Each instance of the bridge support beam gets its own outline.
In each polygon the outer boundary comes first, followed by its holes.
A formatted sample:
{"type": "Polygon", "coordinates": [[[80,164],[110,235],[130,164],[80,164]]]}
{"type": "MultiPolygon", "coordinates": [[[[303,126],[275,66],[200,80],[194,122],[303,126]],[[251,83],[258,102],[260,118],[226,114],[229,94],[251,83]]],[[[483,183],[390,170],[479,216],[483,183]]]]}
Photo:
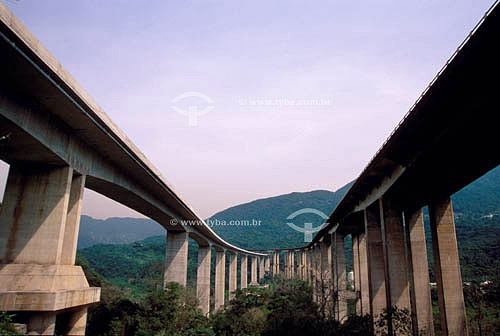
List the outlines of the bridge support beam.
{"type": "Polygon", "coordinates": [[[366,232],[363,231],[358,234],[359,265],[360,298],[361,301],[361,315],[371,314],[370,293],[369,268],[368,270],[368,249],[367,245],[366,232]]]}
{"type": "Polygon", "coordinates": [[[357,315],[361,315],[362,313],[360,296],[361,292],[360,270],[359,249],[359,234],[352,234],[352,240],[353,262],[354,288],[356,295],[355,307],[355,311],[357,315]]]}
{"type": "Polygon", "coordinates": [[[240,268],[241,280],[240,278],[241,286],[240,284],[241,289],[244,289],[248,287],[248,256],[246,255],[241,255],[241,270],[240,268]]]}
{"type": "MultiPolygon", "coordinates": [[[[408,272],[406,260],[406,253],[402,211],[388,198],[385,197],[379,200],[381,219],[380,218],[383,235],[382,235],[384,246],[384,259],[386,270],[387,308],[396,306],[399,309],[406,309],[410,310],[410,303],[408,279],[408,272]]],[[[392,324],[391,315],[389,311],[388,317],[389,321],[388,324],[392,324]]],[[[392,325],[389,325],[389,330],[392,330],[392,325]]]]}
{"type": "Polygon", "coordinates": [[[263,257],[259,257],[259,280],[265,279],[264,278],[265,268],[265,258],[263,257]]]}
{"type": "Polygon", "coordinates": [[[233,299],[235,295],[235,291],[237,290],[237,254],[233,252],[230,252],[229,255],[230,260],[229,261],[229,300],[233,299]]]}
{"type": "Polygon", "coordinates": [[[210,307],[210,285],[211,263],[211,246],[199,246],[198,253],[197,285],[197,297],[200,304],[200,308],[206,317],[209,313],[210,307]]]}
{"type": "Polygon", "coordinates": [[[337,299],[335,303],[335,317],[338,321],[342,321],[346,318],[348,314],[347,307],[347,295],[346,272],[346,266],[344,244],[344,235],[340,233],[336,232],[332,235],[333,248],[332,246],[334,259],[333,260],[334,270],[333,274],[334,278],[334,287],[337,294],[337,299]]]}
{"type": "Polygon", "coordinates": [[[252,256],[251,259],[251,279],[250,286],[258,286],[257,275],[257,257],[252,256]]]}
{"type": "Polygon", "coordinates": [[[75,335],[84,335],[88,305],[99,301],[100,288],[90,288],[81,267],[74,265],[82,196],[86,177],[77,174],[69,167],[59,167],[47,166],[29,167],[10,165],[3,203],[0,210],[0,311],[29,311],[27,332],[36,335],[54,335],[57,314],[78,307],[78,319],[72,319],[62,328],[76,331],[75,335]],[[76,322],[83,321],[83,328],[76,322]]]}
{"type": "Polygon", "coordinates": [[[430,336],[434,335],[434,330],[431,298],[427,257],[426,242],[424,226],[423,211],[420,209],[416,211],[405,211],[405,223],[408,258],[408,263],[410,279],[410,292],[412,319],[414,330],[414,335],[430,336]]]}
{"type": "Polygon", "coordinates": [[[290,279],[294,279],[296,275],[295,264],[295,251],[291,250],[290,252],[289,250],[289,267],[290,279]]]}
{"type": "Polygon", "coordinates": [[[319,303],[326,317],[332,316],[333,310],[333,297],[334,289],[332,279],[332,270],[333,268],[331,250],[331,235],[326,234],[320,244],[320,252],[321,256],[320,263],[320,274],[319,272],[320,280],[320,299],[319,303]]]}
{"type": "Polygon", "coordinates": [[[183,231],[167,231],[167,241],[165,263],[164,286],[170,282],[176,282],[186,288],[187,278],[188,243],[188,233],[183,231]]]}
{"type": "Polygon", "coordinates": [[[224,307],[225,299],[225,275],[226,253],[224,249],[216,249],[216,264],[215,287],[215,311],[216,311],[224,307]]]}
{"type": "Polygon", "coordinates": [[[462,280],[460,268],[453,211],[451,199],[449,198],[429,204],[429,211],[433,248],[435,272],[438,291],[438,298],[440,313],[441,327],[443,334],[456,336],[467,335],[466,317],[462,284],[462,280]]]}
{"type": "Polygon", "coordinates": [[[367,260],[368,270],[369,294],[370,311],[374,319],[377,319],[384,309],[387,309],[387,303],[386,284],[385,273],[384,250],[382,235],[382,230],[380,220],[380,210],[379,200],[364,210],[365,218],[365,227],[367,260]]]}

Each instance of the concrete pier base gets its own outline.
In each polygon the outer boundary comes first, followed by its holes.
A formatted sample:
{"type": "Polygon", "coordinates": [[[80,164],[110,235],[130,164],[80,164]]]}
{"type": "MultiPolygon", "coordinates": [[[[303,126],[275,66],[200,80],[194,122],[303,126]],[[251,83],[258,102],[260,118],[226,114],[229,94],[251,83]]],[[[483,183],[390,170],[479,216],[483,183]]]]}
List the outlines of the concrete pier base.
{"type": "Polygon", "coordinates": [[[257,286],[259,285],[257,279],[257,257],[250,257],[251,263],[251,279],[250,286],[257,286]]]}

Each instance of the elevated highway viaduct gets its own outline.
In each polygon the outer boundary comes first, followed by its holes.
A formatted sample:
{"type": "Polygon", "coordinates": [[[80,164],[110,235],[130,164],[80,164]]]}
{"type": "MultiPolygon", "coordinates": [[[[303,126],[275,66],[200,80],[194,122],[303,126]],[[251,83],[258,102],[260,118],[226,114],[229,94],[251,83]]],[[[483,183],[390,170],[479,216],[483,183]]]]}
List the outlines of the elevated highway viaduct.
{"type": "MultiPolygon", "coordinates": [[[[500,112],[498,79],[500,75],[500,9],[496,2],[425,90],[360,175],[320,230],[309,244],[285,251],[284,264],[280,269],[278,252],[270,251],[273,272],[285,271],[287,277],[297,277],[309,281],[313,286],[316,300],[331,300],[332,310],[338,319],[345,319],[347,312],[347,300],[352,297],[346,290],[344,238],[350,234],[352,240],[356,313],[378,315],[391,307],[406,308],[411,312],[415,335],[433,335],[434,331],[422,207],[428,207],[431,231],[435,274],[437,285],[441,328],[445,335],[467,335],[466,318],[452,204],[450,196],[500,164],[499,137],[500,112]],[[324,297],[324,287],[331,287],[334,298],[324,297]]],[[[391,322],[386,332],[393,333],[391,322]]]]}
{"type": "MultiPolygon", "coordinates": [[[[247,274],[247,264],[257,265],[257,258],[264,259],[266,255],[245,250],[224,241],[203,220],[176,192],[160,173],[43,46],[1,2],[0,4],[0,134],[3,138],[0,149],[0,159],[10,164],[6,188],[0,212],[0,310],[17,312],[24,311],[28,316],[27,326],[29,335],[53,335],[58,314],[69,314],[65,328],[68,335],[84,335],[88,305],[100,301],[100,288],[90,288],[80,266],[75,266],[75,260],[83,191],[88,188],[135,210],[159,223],[167,230],[167,243],[164,281],[186,285],[188,238],[194,239],[199,246],[198,260],[197,293],[202,311],[208,314],[210,306],[210,261],[213,248],[216,254],[215,309],[224,306],[225,292],[226,255],[230,258],[229,277],[229,292],[236,290],[237,256],[241,258],[241,274],[247,274]]],[[[240,287],[246,287],[249,281],[242,276],[240,287]]],[[[252,269],[252,279],[257,277],[255,265],[252,269]]],[[[173,157],[172,164],[182,164],[173,157]]]]}

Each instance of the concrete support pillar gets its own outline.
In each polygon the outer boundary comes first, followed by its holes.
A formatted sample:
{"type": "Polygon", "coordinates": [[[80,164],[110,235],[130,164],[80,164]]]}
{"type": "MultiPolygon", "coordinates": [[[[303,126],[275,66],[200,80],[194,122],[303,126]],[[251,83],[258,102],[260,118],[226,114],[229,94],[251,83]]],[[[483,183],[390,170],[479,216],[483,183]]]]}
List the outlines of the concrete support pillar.
{"type": "Polygon", "coordinates": [[[226,253],[224,249],[216,250],[216,265],[215,288],[215,309],[216,311],[224,307],[225,299],[225,275],[226,253]]]}
{"type": "Polygon", "coordinates": [[[248,287],[248,259],[247,255],[241,255],[241,267],[240,272],[241,280],[240,278],[241,286],[240,284],[241,289],[244,289],[248,287]]]}
{"type": "Polygon", "coordinates": [[[82,204],[86,177],[82,175],[78,176],[73,176],[71,184],[67,216],[65,227],[64,236],[61,259],[61,263],[65,265],[74,265],[75,263],[78,238],[82,204]]]}
{"type": "Polygon", "coordinates": [[[266,274],[270,274],[271,267],[270,269],[271,256],[269,253],[267,257],[265,257],[265,264],[264,271],[264,275],[266,274]]]}
{"type": "Polygon", "coordinates": [[[333,300],[334,290],[332,280],[332,270],[331,241],[331,235],[325,235],[322,242],[320,244],[320,285],[321,283],[320,292],[320,305],[324,310],[326,316],[331,316],[333,309],[333,300]]]}
{"type": "Polygon", "coordinates": [[[320,302],[321,294],[322,283],[321,282],[321,250],[320,245],[315,245],[314,250],[314,271],[313,269],[314,281],[315,298],[315,302],[319,303],[320,302]]]}
{"type": "Polygon", "coordinates": [[[251,258],[251,281],[250,285],[252,286],[256,286],[258,285],[257,276],[257,257],[253,256],[251,258]]]}
{"type": "Polygon", "coordinates": [[[80,308],[75,310],[70,313],[70,317],[67,326],[66,331],[63,335],[80,336],[84,336],[85,334],[87,318],[87,306],[80,308]]]}
{"type": "Polygon", "coordinates": [[[48,335],[52,336],[55,334],[56,314],[55,312],[38,312],[30,315],[27,325],[27,335],[44,335],[44,336],[48,335]]]}
{"type": "MultiPolygon", "coordinates": [[[[407,262],[406,261],[406,253],[402,210],[397,208],[389,198],[383,197],[379,202],[381,217],[381,225],[383,233],[382,237],[384,244],[384,255],[386,271],[387,307],[396,307],[400,309],[406,309],[410,310],[410,303],[407,262]]],[[[391,325],[389,330],[392,330],[391,325]]]]}
{"type": "Polygon", "coordinates": [[[339,321],[344,321],[348,314],[347,307],[347,294],[346,271],[346,266],[344,244],[344,240],[345,236],[340,233],[336,232],[332,235],[334,247],[334,254],[335,258],[333,262],[334,266],[334,279],[335,287],[337,294],[336,306],[335,313],[335,318],[339,321]]]}
{"type": "Polygon", "coordinates": [[[187,270],[188,248],[188,233],[179,231],[167,231],[167,243],[166,250],[164,284],[165,285],[170,282],[176,282],[185,287],[187,282],[187,270]]]}
{"type": "Polygon", "coordinates": [[[434,330],[432,310],[431,295],[430,291],[425,232],[424,227],[423,211],[420,209],[416,211],[405,211],[405,220],[406,236],[408,255],[408,263],[410,278],[410,292],[412,319],[415,336],[430,336],[434,335],[434,330]]]}
{"type": "Polygon", "coordinates": [[[384,309],[387,309],[387,300],[385,274],[384,250],[380,217],[380,210],[379,199],[374,204],[366,208],[365,213],[365,224],[368,270],[370,309],[374,319],[377,319],[384,309]]]}
{"type": "Polygon", "coordinates": [[[74,265],[76,253],[82,196],[85,184],[85,177],[74,175],[73,169],[66,167],[27,167],[11,165],[0,213],[0,291],[2,298],[2,310],[15,311],[28,311],[27,331],[28,335],[54,335],[56,315],[64,310],[75,309],[67,325],[62,326],[77,335],[84,335],[87,305],[99,301],[100,288],[90,288],[81,267],[74,265]]]}
{"type": "Polygon", "coordinates": [[[259,257],[259,280],[262,280],[264,278],[265,268],[265,257],[259,257]]]}
{"type": "Polygon", "coordinates": [[[368,250],[366,237],[366,233],[364,231],[359,233],[358,238],[359,260],[359,275],[360,289],[361,311],[361,315],[371,314],[370,293],[369,271],[368,266],[368,250]]]}
{"type": "Polygon", "coordinates": [[[310,286],[311,285],[312,287],[312,249],[310,248],[306,250],[306,279],[310,286]]]}
{"type": "Polygon", "coordinates": [[[294,279],[296,275],[295,266],[295,253],[294,251],[290,251],[289,254],[290,263],[289,261],[290,269],[290,278],[293,279],[294,279]]]}
{"type": "Polygon", "coordinates": [[[441,328],[444,335],[467,335],[466,317],[461,275],[455,229],[453,209],[451,199],[447,199],[429,204],[429,212],[432,237],[435,273],[438,291],[438,299],[440,312],[441,328]]]}
{"type": "Polygon", "coordinates": [[[73,172],[70,167],[63,167],[40,169],[32,169],[14,166],[10,166],[0,217],[0,259],[2,264],[30,264],[53,265],[61,264],[61,260],[65,225],[67,217],[70,191],[73,172]]]}
{"type": "Polygon", "coordinates": [[[210,308],[210,285],[211,263],[211,246],[199,246],[198,253],[197,285],[197,297],[200,304],[200,308],[203,312],[205,316],[208,315],[210,308]]]}
{"type": "Polygon", "coordinates": [[[229,256],[230,259],[229,264],[229,300],[232,300],[234,297],[234,293],[237,289],[237,254],[230,251],[229,256]]]}
{"type": "Polygon", "coordinates": [[[358,234],[353,234],[352,237],[353,264],[354,284],[354,289],[356,294],[355,309],[357,315],[362,315],[361,302],[361,291],[360,270],[359,247],[359,238],[358,234]]]}
{"type": "Polygon", "coordinates": [[[290,271],[289,266],[290,260],[289,253],[291,252],[286,251],[284,252],[283,253],[283,266],[284,270],[283,272],[285,276],[286,279],[290,279],[290,271]]]}
{"type": "Polygon", "coordinates": [[[297,276],[296,274],[297,279],[302,280],[303,280],[302,275],[302,250],[300,250],[296,252],[297,262],[297,272],[296,270],[297,276]]]}

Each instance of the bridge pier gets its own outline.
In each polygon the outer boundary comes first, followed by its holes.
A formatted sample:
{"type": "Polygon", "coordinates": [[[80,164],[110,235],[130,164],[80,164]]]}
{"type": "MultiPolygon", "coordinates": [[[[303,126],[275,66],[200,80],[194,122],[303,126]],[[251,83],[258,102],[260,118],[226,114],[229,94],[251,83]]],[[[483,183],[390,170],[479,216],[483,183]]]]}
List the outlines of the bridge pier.
{"type": "Polygon", "coordinates": [[[250,257],[251,259],[251,279],[250,286],[258,286],[257,275],[257,257],[250,257]]]}
{"type": "Polygon", "coordinates": [[[414,334],[425,336],[430,336],[434,335],[434,330],[431,298],[427,256],[426,242],[424,226],[423,211],[421,209],[414,211],[405,211],[405,220],[406,238],[408,254],[408,265],[410,277],[410,292],[412,319],[414,330],[414,334]]]}
{"type": "Polygon", "coordinates": [[[289,274],[290,279],[294,279],[295,277],[295,253],[292,249],[291,251],[289,251],[289,274]]]}
{"type": "Polygon", "coordinates": [[[164,286],[170,282],[176,282],[185,287],[187,283],[187,271],[188,249],[188,233],[184,231],[173,231],[169,230],[167,233],[166,254],[165,263],[164,286]]]}
{"type": "Polygon", "coordinates": [[[215,287],[215,311],[216,311],[224,307],[225,299],[225,274],[226,254],[225,249],[223,249],[216,247],[216,264],[215,287]]]}
{"type": "Polygon", "coordinates": [[[370,311],[375,321],[379,316],[387,307],[387,291],[385,274],[384,249],[380,219],[380,212],[379,199],[373,204],[364,210],[365,217],[366,245],[368,271],[369,293],[369,297],[370,311]]]}
{"type": "Polygon", "coordinates": [[[361,294],[360,284],[361,286],[360,277],[360,273],[359,250],[359,246],[358,242],[359,236],[358,234],[352,234],[352,240],[353,262],[354,288],[356,296],[355,305],[355,313],[358,315],[362,315],[360,294],[361,294]]]}
{"type": "MultiPolygon", "coordinates": [[[[386,197],[379,199],[380,214],[381,216],[380,220],[383,234],[382,238],[384,245],[384,261],[386,269],[386,278],[387,302],[386,304],[388,308],[396,306],[399,309],[406,309],[410,310],[410,303],[408,279],[408,272],[406,260],[406,253],[402,211],[395,205],[393,201],[386,197]]],[[[392,324],[391,314],[389,314],[389,320],[388,324],[392,324]]],[[[390,325],[388,330],[392,330],[392,325],[390,325]]]]}
{"type": "Polygon", "coordinates": [[[466,317],[461,275],[453,212],[452,203],[450,198],[430,203],[429,206],[429,213],[433,247],[435,274],[437,283],[439,308],[440,312],[441,326],[443,334],[456,336],[467,335],[466,317]]]}
{"type": "Polygon", "coordinates": [[[333,311],[333,291],[334,291],[332,279],[332,270],[333,268],[331,250],[331,235],[327,234],[320,243],[320,252],[321,256],[320,263],[320,285],[321,283],[320,292],[320,300],[319,302],[323,307],[326,316],[330,316],[333,311]]]}
{"type": "Polygon", "coordinates": [[[235,295],[235,291],[237,290],[237,254],[233,252],[229,252],[229,300],[233,299],[235,295]]]}
{"type": "Polygon", "coordinates": [[[241,264],[240,268],[241,280],[240,278],[241,286],[240,284],[241,289],[244,289],[248,287],[248,259],[247,255],[243,255],[242,253],[241,258],[241,264]]]}
{"type": "Polygon", "coordinates": [[[211,263],[211,248],[210,244],[205,246],[199,246],[198,253],[197,283],[197,297],[199,301],[201,310],[202,310],[205,316],[209,314],[210,308],[210,285],[211,263]]]}
{"type": "Polygon", "coordinates": [[[30,167],[11,165],[6,186],[3,203],[0,210],[0,311],[30,311],[27,326],[28,334],[37,335],[53,335],[57,319],[57,315],[68,309],[79,307],[78,318],[69,321],[62,329],[76,330],[75,335],[84,335],[87,306],[100,300],[100,288],[90,288],[81,267],[74,266],[81,208],[81,203],[85,181],[85,177],[78,174],[69,167],[40,166],[30,167]]]}
{"type": "Polygon", "coordinates": [[[337,294],[337,299],[335,303],[335,317],[338,321],[342,321],[346,318],[348,314],[347,307],[347,295],[346,272],[345,252],[344,245],[344,240],[345,236],[341,233],[335,232],[332,236],[332,251],[334,259],[333,260],[334,269],[333,273],[334,285],[334,289],[337,294]]]}
{"type": "Polygon", "coordinates": [[[259,257],[259,280],[260,280],[264,279],[265,267],[265,261],[264,257],[259,257]]]}

